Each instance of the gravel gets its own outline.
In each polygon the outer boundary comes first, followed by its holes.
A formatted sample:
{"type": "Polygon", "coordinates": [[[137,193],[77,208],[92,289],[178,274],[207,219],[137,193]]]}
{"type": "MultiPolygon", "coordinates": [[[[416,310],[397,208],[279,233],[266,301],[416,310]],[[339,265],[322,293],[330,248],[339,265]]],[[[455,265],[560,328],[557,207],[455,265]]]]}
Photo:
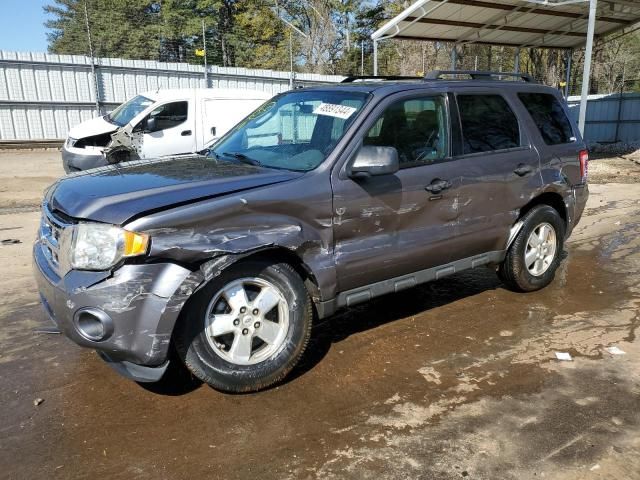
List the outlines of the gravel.
{"type": "Polygon", "coordinates": [[[629,156],[640,159],[640,141],[635,142],[620,142],[607,144],[593,143],[588,144],[588,148],[590,153],[601,155],[618,156],[629,156]]]}

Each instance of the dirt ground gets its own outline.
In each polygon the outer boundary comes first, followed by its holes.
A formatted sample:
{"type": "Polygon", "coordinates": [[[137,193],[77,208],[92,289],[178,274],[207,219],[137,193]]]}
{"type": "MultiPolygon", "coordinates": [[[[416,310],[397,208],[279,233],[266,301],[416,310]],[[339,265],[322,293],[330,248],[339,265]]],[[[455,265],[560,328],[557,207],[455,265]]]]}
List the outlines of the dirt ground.
{"type": "Polygon", "coordinates": [[[492,270],[484,269],[464,273],[347,310],[316,326],[305,360],[284,385],[253,395],[226,395],[184,380],[169,387],[144,388],[117,375],[91,351],[79,348],[61,336],[35,332],[46,325],[31,276],[30,251],[38,223],[37,206],[44,186],[62,173],[57,151],[0,153],[0,239],[19,239],[22,243],[0,246],[0,459],[0,478],[17,479],[97,478],[122,479],[457,479],[640,479],[640,343],[635,336],[640,319],[640,166],[624,158],[600,159],[590,162],[591,194],[586,215],[566,246],[566,256],[553,284],[541,292],[520,295],[503,289],[492,270]],[[569,352],[573,361],[557,361],[555,352],[569,352]],[[626,353],[617,355],[606,350],[614,346],[626,353]]]}

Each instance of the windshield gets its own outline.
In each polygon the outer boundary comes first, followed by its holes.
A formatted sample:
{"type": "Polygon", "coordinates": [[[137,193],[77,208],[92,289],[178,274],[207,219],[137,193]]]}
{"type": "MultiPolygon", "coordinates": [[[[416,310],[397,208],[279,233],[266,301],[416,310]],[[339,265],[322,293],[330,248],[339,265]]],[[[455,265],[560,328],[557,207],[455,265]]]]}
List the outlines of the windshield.
{"type": "Polygon", "coordinates": [[[276,97],[266,103],[235,127],[213,146],[210,155],[234,159],[267,167],[303,171],[307,171],[313,169],[323,162],[336,145],[368,99],[368,94],[357,92],[319,91],[293,91],[276,97]]]}
{"type": "Polygon", "coordinates": [[[107,115],[107,119],[118,126],[123,126],[129,123],[134,118],[155,102],[150,99],[140,95],[135,97],[117,107],[117,108],[107,115]]]}

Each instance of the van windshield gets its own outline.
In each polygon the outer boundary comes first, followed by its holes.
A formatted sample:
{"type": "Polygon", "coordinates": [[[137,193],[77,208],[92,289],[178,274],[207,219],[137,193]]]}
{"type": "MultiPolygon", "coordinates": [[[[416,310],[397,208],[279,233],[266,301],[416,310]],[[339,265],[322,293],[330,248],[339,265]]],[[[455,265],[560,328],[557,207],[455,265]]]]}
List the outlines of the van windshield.
{"type": "Polygon", "coordinates": [[[209,155],[221,158],[228,158],[267,167],[303,171],[312,170],[323,162],[342,137],[368,99],[369,95],[361,92],[317,91],[293,91],[275,97],[259,108],[237,125],[218,142],[213,147],[209,155]]]}
{"type": "Polygon", "coordinates": [[[150,99],[141,95],[135,97],[124,103],[119,106],[106,116],[107,120],[119,126],[123,126],[129,123],[134,118],[148,107],[155,103],[150,99]]]}

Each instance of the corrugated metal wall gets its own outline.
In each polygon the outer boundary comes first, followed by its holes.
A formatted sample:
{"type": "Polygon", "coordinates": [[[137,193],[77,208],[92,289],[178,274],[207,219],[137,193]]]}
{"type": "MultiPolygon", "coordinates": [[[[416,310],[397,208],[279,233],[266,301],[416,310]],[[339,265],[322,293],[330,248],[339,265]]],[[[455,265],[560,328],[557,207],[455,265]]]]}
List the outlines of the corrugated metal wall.
{"type": "MultiPolygon", "coordinates": [[[[591,95],[588,98],[585,132],[585,138],[587,142],[607,143],[612,142],[640,142],[640,94],[634,93],[591,95]]],[[[568,98],[569,110],[576,123],[578,119],[580,96],[573,96],[568,98]]]]}
{"type": "MultiPolygon", "coordinates": [[[[23,140],[64,139],[70,128],[97,115],[93,76],[89,57],[38,53],[24,53],[0,51],[0,140],[23,140]]],[[[103,112],[108,110],[139,93],[160,88],[176,88],[205,87],[204,70],[202,66],[174,63],[106,58],[97,60],[96,73],[98,88],[98,101],[103,112]]],[[[219,87],[257,89],[275,94],[289,89],[289,72],[210,66],[208,70],[208,87],[219,87]]],[[[307,84],[330,83],[339,81],[344,77],[312,74],[296,74],[295,84],[307,84]]]]}
{"type": "MultiPolygon", "coordinates": [[[[25,140],[64,139],[69,129],[82,121],[97,116],[93,77],[89,58],[84,56],[56,55],[41,53],[24,53],[0,51],[0,140],[25,140]]],[[[105,58],[97,60],[96,71],[100,108],[104,112],[140,92],[162,88],[204,87],[204,70],[201,66],[140,60],[130,60],[105,58]]],[[[640,94],[590,95],[587,112],[586,137],[587,142],[640,141],[640,94]]],[[[274,94],[289,89],[289,72],[210,66],[208,70],[208,87],[247,88],[262,90],[274,94]]],[[[312,74],[296,74],[296,84],[332,83],[339,81],[344,77],[312,74]]],[[[577,122],[580,97],[569,97],[568,101],[571,114],[577,122]]]]}

